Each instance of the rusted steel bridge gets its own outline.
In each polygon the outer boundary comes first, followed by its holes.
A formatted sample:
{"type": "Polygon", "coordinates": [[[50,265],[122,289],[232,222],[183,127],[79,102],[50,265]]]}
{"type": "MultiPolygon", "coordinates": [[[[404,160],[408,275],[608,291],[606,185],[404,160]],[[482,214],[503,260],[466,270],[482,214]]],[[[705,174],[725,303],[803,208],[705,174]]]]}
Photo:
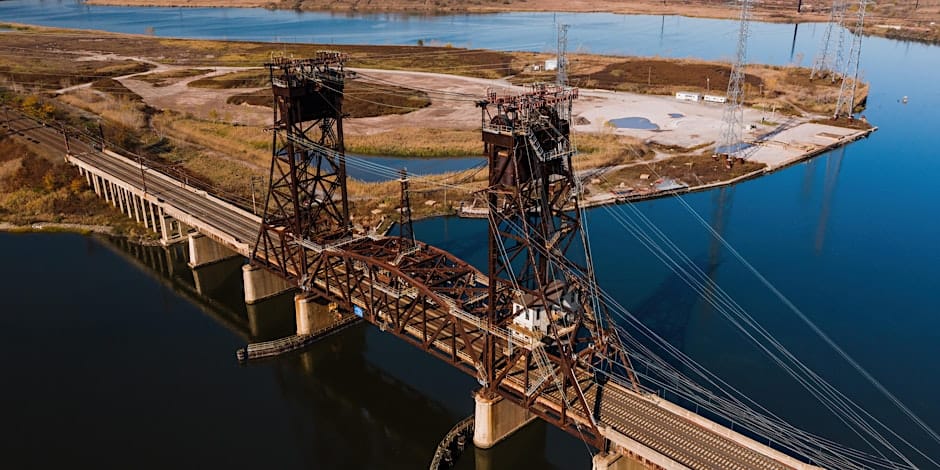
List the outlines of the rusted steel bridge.
{"type": "MultiPolygon", "coordinates": [[[[261,220],[251,213],[164,174],[149,176],[146,186],[138,178],[155,171],[112,152],[70,152],[69,160],[79,166],[98,192],[133,216],[142,212],[155,216],[154,229],[166,231],[168,217],[250,259],[248,270],[262,268],[300,289],[302,295],[333,303],[346,315],[356,315],[476,378],[482,386],[477,394],[475,444],[488,447],[537,416],[602,451],[594,459],[595,468],[620,468],[628,454],[657,469],[808,469],[817,468],[657,397],[638,382],[603,303],[598,301],[588,240],[583,229],[572,159],[576,152],[569,139],[572,100],[578,98],[576,89],[539,85],[513,94],[490,93],[479,102],[484,150],[490,167],[488,187],[479,194],[489,210],[488,262],[486,273],[445,251],[415,240],[406,229],[401,236],[381,236],[356,228],[349,217],[343,137],[344,54],[326,51],[310,59],[276,59],[269,63],[274,103],[274,143],[268,191],[261,220]],[[571,257],[572,246],[584,250],[571,257]]],[[[411,225],[407,198],[402,197],[402,224],[411,225]]]]}

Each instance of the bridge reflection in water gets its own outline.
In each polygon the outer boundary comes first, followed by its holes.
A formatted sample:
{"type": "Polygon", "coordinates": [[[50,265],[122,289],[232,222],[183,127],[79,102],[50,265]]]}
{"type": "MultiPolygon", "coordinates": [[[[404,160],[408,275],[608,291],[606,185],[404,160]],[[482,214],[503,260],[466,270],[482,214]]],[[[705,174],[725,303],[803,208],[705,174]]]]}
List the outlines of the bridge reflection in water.
{"type": "MultiPolygon", "coordinates": [[[[252,368],[270,369],[283,398],[291,430],[303,453],[301,459],[309,468],[424,468],[441,438],[456,421],[472,413],[472,401],[468,399],[473,380],[367,325],[358,325],[326,338],[304,351],[248,366],[252,368]],[[403,355],[404,362],[436,373],[448,384],[443,392],[427,389],[440,388],[439,383],[424,383],[395,369],[392,357],[401,360],[403,355]]],[[[165,287],[186,300],[218,324],[246,341],[261,341],[294,334],[293,294],[285,294],[247,306],[242,297],[241,258],[233,258],[197,268],[189,268],[186,245],[145,246],[120,238],[102,238],[102,244],[165,287]]],[[[484,470],[527,468],[553,469],[569,467],[547,461],[546,443],[549,436],[556,441],[553,460],[579,461],[582,468],[591,464],[582,444],[537,421],[510,437],[505,444],[492,449],[467,450],[456,468],[484,470]]]]}

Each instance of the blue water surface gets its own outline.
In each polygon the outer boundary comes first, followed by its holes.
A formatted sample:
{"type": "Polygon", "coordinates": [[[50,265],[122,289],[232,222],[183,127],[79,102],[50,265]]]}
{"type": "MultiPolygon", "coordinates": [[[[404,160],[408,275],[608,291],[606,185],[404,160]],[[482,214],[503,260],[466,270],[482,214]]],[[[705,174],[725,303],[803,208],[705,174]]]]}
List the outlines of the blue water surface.
{"type": "MultiPolygon", "coordinates": [[[[728,188],[681,197],[800,310],[929,425],[940,429],[940,363],[940,213],[940,187],[929,180],[940,171],[935,135],[940,117],[940,47],[880,38],[864,38],[861,77],[872,84],[865,116],[880,129],[869,138],[805,163],[728,188]]],[[[388,15],[345,15],[261,10],[91,7],[72,1],[52,2],[9,0],[0,3],[0,16],[6,21],[140,33],[152,27],[159,36],[334,43],[413,44],[420,40],[481,48],[552,50],[555,22],[571,23],[569,49],[601,53],[728,59],[733,56],[738,25],[732,21],[668,17],[597,14],[516,13],[433,17],[388,15]]],[[[599,281],[603,288],[656,332],[751,397],[800,427],[862,449],[865,445],[761,353],[674,274],[627,233],[609,211],[633,211],[625,206],[592,209],[588,216],[599,281]]],[[[939,449],[827,346],[741,263],[719,244],[677,198],[668,198],[634,205],[790,350],[860,404],[932,457],[940,457],[939,449]]],[[[753,24],[749,47],[750,61],[777,64],[809,64],[824,30],[822,24],[753,24]]],[[[417,236],[481,266],[485,261],[486,224],[479,220],[435,219],[415,223],[417,236]]],[[[545,453],[554,455],[551,462],[569,462],[582,446],[571,438],[550,433],[545,453]]],[[[382,367],[416,375],[419,369],[391,361],[382,367]]]]}

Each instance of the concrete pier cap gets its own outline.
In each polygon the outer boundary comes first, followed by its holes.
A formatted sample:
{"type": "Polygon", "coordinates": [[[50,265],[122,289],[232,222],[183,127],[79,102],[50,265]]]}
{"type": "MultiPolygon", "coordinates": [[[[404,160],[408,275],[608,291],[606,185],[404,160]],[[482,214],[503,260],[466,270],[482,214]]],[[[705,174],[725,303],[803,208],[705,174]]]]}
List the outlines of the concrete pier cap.
{"type": "Polygon", "coordinates": [[[487,397],[481,389],[474,394],[475,406],[474,445],[479,448],[486,449],[491,448],[517,431],[537,417],[527,410],[499,396],[487,397]]]}

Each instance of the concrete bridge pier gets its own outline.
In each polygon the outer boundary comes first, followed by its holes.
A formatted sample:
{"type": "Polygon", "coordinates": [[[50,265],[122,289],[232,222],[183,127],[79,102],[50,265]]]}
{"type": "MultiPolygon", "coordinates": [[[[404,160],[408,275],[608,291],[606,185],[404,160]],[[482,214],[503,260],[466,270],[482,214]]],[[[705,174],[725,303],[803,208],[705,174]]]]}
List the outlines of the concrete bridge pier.
{"type": "Polygon", "coordinates": [[[476,447],[484,449],[491,448],[536,418],[534,414],[515,404],[498,396],[492,398],[484,397],[482,390],[474,394],[475,404],[475,425],[473,441],[476,447]]]}
{"type": "Polygon", "coordinates": [[[248,304],[253,304],[289,291],[296,287],[288,281],[260,267],[247,264],[242,266],[245,301],[248,304]]]}
{"type": "Polygon", "coordinates": [[[159,220],[161,239],[161,244],[167,246],[188,240],[188,235],[191,230],[188,226],[173,217],[166,214],[161,207],[159,210],[159,220]]]}
{"type": "Polygon", "coordinates": [[[194,233],[188,235],[189,249],[189,267],[195,268],[214,263],[240,255],[232,251],[211,239],[199,233],[194,233]]]}
{"type": "Polygon", "coordinates": [[[302,292],[295,295],[294,299],[295,307],[296,335],[309,335],[321,329],[332,325],[337,319],[335,315],[331,312],[328,306],[328,301],[320,296],[302,292]]]}
{"type": "Polygon", "coordinates": [[[592,461],[592,470],[642,470],[661,469],[662,467],[642,462],[637,459],[613,451],[611,452],[601,452],[593,456],[592,461]]]}

